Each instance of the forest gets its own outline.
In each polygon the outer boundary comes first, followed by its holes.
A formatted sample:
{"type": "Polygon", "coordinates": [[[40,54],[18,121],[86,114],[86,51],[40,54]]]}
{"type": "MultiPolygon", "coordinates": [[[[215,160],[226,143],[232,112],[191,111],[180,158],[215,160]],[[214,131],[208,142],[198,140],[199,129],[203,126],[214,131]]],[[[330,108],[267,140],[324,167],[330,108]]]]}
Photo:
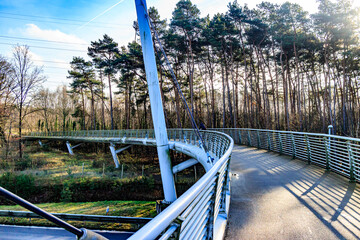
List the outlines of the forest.
{"type": "MultiPolygon", "coordinates": [[[[360,23],[360,10],[352,5],[351,0],[318,0],[319,7],[316,13],[308,14],[300,5],[287,2],[279,5],[264,1],[252,10],[247,5],[241,6],[237,1],[229,2],[227,12],[201,18],[199,9],[189,0],[180,0],[173,11],[171,19],[162,19],[155,7],[149,8],[149,15],[154,26],[153,33],[161,91],[167,128],[190,128],[191,124],[180,96],[161,50],[163,48],[197,123],[203,122],[207,128],[257,128],[326,133],[328,125],[333,125],[333,134],[358,137],[360,132],[360,47],[359,43],[360,23]],[[156,41],[155,34],[159,37],[160,42],[156,41]]],[[[109,35],[104,34],[102,39],[92,41],[88,49],[89,60],[74,55],[68,75],[72,82],[67,86],[61,86],[54,92],[46,88],[42,69],[34,65],[27,46],[14,46],[12,58],[0,57],[0,148],[9,149],[9,143],[18,139],[28,131],[61,131],[152,128],[150,105],[138,29],[136,20],[133,24],[135,39],[126,46],[119,46],[109,35]]]]}

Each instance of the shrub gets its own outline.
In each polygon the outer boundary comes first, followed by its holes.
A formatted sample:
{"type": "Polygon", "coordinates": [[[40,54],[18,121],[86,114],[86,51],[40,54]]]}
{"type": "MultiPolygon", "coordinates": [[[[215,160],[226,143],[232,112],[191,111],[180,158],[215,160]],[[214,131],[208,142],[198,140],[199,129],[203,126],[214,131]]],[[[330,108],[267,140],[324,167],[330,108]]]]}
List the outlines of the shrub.
{"type": "Polygon", "coordinates": [[[31,167],[32,166],[32,162],[31,159],[28,154],[24,154],[23,158],[21,158],[17,160],[16,159],[15,166],[15,170],[17,170],[21,171],[31,167]]]}
{"type": "Polygon", "coordinates": [[[1,176],[0,179],[0,185],[6,189],[14,193],[19,195],[24,198],[28,198],[32,196],[37,190],[36,186],[35,185],[34,176],[32,175],[19,174],[19,175],[15,174],[11,172],[7,172],[1,176]]]}

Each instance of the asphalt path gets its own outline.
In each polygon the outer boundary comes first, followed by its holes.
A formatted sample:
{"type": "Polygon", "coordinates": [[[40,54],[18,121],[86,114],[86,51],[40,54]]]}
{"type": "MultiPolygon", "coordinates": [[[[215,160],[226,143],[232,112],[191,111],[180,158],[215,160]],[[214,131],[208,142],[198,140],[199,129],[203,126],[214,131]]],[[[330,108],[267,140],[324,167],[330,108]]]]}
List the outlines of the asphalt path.
{"type": "MultiPolygon", "coordinates": [[[[46,227],[24,226],[18,226],[0,225],[0,240],[28,240],[32,239],[41,240],[75,240],[76,236],[60,228],[46,227]]],[[[131,236],[131,233],[126,232],[110,231],[95,231],[110,240],[122,240],[126,239],[131,236]]]]}
{"type": "Polygon", "coordinates": [[[231,173],[231,198],[230,211],[226,239],[230,240],[249,239],[360,239],[360,187],[353,183],[349,183],[348,179],[334,173],[328,172],[321,168],[314,165],[308,165],[306,162],[263,150],[241,146],[235,146],[233,151],[230,165],[231,173]]]}

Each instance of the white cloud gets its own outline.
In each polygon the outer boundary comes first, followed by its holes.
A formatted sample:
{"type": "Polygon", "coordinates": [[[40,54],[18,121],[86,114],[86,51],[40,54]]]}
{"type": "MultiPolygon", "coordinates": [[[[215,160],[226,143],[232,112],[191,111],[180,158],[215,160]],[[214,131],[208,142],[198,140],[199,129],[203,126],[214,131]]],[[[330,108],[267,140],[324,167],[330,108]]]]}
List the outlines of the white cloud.
{"type": "Polygon", "coordinates": [[[87,42],[77,37],[77,36],[64,33],[59,30],[43,29],[39,28],[37,25],[33,24],[27,24],[24,33],[26,36],[44,40],[53,41],[59,41],[68,43],[87,44],[87,42]]]}
{"type": "Polygon", "coordinates": [[[33,51],[29,50],[29,53],[31,57],[31,60],[34,61],[34,64],[40,66],[44,65],[43,58],[39,55],[34,53],[33,51]]]}

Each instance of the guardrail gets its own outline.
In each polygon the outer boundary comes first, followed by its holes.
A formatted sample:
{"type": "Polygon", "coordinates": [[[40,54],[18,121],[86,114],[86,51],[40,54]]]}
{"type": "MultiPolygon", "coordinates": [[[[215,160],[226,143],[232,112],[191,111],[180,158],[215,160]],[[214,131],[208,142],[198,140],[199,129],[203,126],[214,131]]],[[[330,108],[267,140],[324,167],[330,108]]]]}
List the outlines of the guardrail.
{"type": "MultiPolygon", "coordinates": [[[[121,216],[93,215],[73,214],[57,213],[51,213],[52,215],[64,220],[80,221],[99,222],[119,223],[138,224],[145,224],[152,220],[152,218],[125,217],[121,216]]],[[[29,218],[42,218],[42,217],[35,213],[26,211],[18,211],[4,210],[0,210],[0,217],[6,217],[29,218]]]]}
{"type": "Polygon", "coordinates": [[[223,132],[231,136],[237,144],[241,144],[276,152],[306,161],[310,164],[315,164],[334,172],[346,176],[352,181],[360,181],[360,139],[356,138],[352,138],[334,135],[313,133],[299,132],[282,131],[258,129],[238,129],[231,128],[227,129],[212,129],[214,130],[223,132]]]}
{"type": "MultiPolygon", "coordinates": [[[[174,237],[181,239],[202,239],[204,238],[221,239],[225,231],[230,201],[230,195],[229,162],[234,143],[233,139],[224,133],[213,131],[201,131],[202,136],[206,146],[214,160],[213,166],[208,167],[204,166],[207,171],[197,182],[174,202],[148,223],[133,235],[129,239],[168,239],[174,237]]],[[[46,133],[31,133],[24,138],[29,139],[71,140],[75,141],[132,143],[131,144],[156,146],[154,139],[154,130],[99,130],[97,131],[52,132],[46,133]]],[[[170,148],[184,153],[190,156],[199,155],[194,153],[203,151],[201,145],[197,136],[193,130],[185,129],[168,129],[169,144],[176,145],[180,143],[180,147],[170,147],[170,148]]]]}

